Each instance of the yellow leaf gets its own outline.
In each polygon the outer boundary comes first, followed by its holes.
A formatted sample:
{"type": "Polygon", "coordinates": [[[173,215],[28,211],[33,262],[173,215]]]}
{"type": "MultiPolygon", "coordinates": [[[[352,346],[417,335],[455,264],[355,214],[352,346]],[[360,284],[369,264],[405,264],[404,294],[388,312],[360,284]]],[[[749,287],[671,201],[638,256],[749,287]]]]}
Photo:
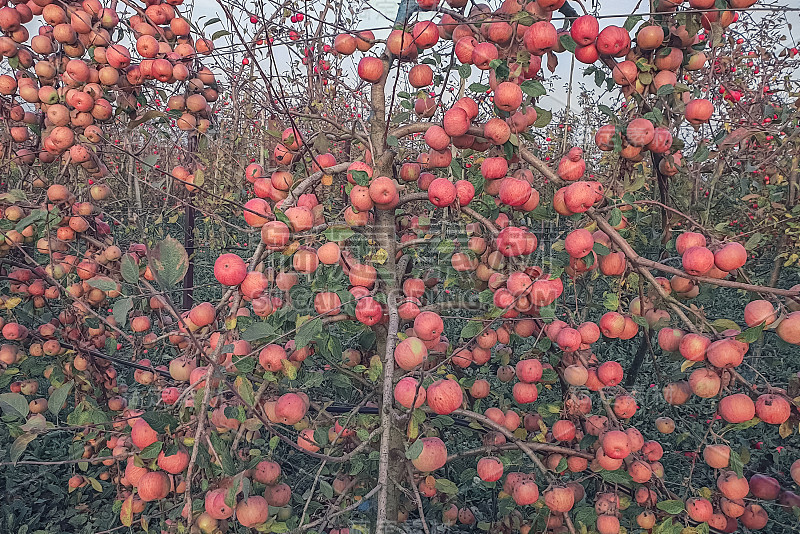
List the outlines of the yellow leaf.
{"type": "Polygon", "coordinates": [[[132,525],[133,517],[133,495],[131,494],[124,500],[121,508],[120,515],[120,519],[123,525],[129,527],[132,525]]]}
{"type": "Polygon", "coordinates": [[[225,326],[227,330],[232,330],[236,328],[237,322],[237,317],[235,316],[231,316],[225,319],[225,326]]]}
{"type": "Polygon", "coordinates": [[[293,254],[299,247],[300,245],[299,241],[295,241],[290,244],[283,250],[282,254],[285,256],[289,256],[293,254]]]}
{"type": "Polygon", "coordinates": [[[779,435],[784,439],[793,434],[794,429],[793,424],[788,421],[784,421],[780,426],[779,429],[779,435]]]}
{"type": "Polygon", "coordinates": [[[517,439],[524,440],[525,440],[527,436],[527,431],[523,428],[518,428],[514,431],[514,435],[517,439]]]}
{"type": "Polygon", "coordinates": [[[281,360],[285,375],[291,380],[295,380],[297,376],[297,367],[295,367],[294,363],[288,360],[284,359],[285,360],[281,360]]]}
{"type": "Polygon", "coordinates": [[[12,298],[8,298],[5,302],[5,305],[6,309],[10,310],[14,308],[22,302],[22,299],[19,297],[10,297],[12,298]]]}
{"type": "Polygon", "coordinates": [[[301,316],[297,316],[296,321],[295,328],[298,329],[305,323],[311,319],[311,315],[305,315],[301,316]]]}
{"type": "Polygon", "coordinates": [[[388,253],[385,249],[381,248],[373,254],[372,259],[373,262],[383,265],[387,261],[388,257],[388,253]]]}
{"type": "Polygon", "coordinates": [[[323,175],[321,180],[321,184],[325,186],[329,186],[332,185],[333,181],[333,176],[331,175],[323,175]]]}
{"type": "Polygon", "coordinates": [[[407,434],[409,439],[416,439],[419,434],[419,428],[418,424],[413,416],[409,422],[407,434]]]}
{"type": "Polygon", "coordinates": [[[695,361],[687,360],[682,363],[681,367],[681,371],[684,372],[691,367],[696,363],[695,361]]]}
{"type": "Polygon", "coordinates": [[[707,499],[710,499],[713,494],[713,492],[710,488],[706,487],[702,487],[699,491],[700,496],[707,499]]]}

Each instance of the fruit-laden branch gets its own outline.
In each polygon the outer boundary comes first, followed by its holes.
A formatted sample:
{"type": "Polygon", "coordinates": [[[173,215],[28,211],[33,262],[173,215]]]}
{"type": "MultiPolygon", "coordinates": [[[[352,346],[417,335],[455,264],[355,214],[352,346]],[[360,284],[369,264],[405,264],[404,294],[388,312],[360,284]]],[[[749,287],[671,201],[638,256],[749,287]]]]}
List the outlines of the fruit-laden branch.
{"type": "Polygon", "coordinates": [[[316,115],[294,112],[290,112],[291,115],[301,118],[306,118],[311,120],[324,122],[343,132],[346,137],[350,138],[354,138],[366,145],[368,144],[368,139],[362,134],[345,128],[340,124],[326,117],[320,115],[316,115]]]}
{"type": "Polygon", "coordinates": [[[765,293],[789,297],[795,297],[800,296],[800,290],[789,290],[751,284],[688,274],[684,271],[653,260],[641,257],[613,227],[609,224],[607,220],[598,214],[594,208],[590,208],[587,213],[620,249],[633,264],[640,267],[655,269],[697,282],[707,283],[722,287],[726,287],[759,293],[765,293]]]}
{"type": "Polygon", "coordinates": [[[323,175],[346,171],[352,162],[345,162],[327,168],[321,171],[318,171],[310,175],[289,191],[288,195],[284,201],[284,206],[287,207],[291,206],[307,189],[313,185],[323,177],[323,175]]]}
{"type": "Polygon", "coordinates": [[[465,206],[460,208],[464,213],[477,220],[487,228],[492,234],[495,238],[499,233],[499,231],[494,225],[491,221],[471,208],[465,206]]]}
{"type": "Polygon", "coordinates": [[[15,248],[21,252],[29,264],[24,267],[36,272],[39,277],[44,279],[51,285],[59,288],[61,295],[67,296],[77,305],[81,311],[87,312],[97,319],[105,325],[119,334],[132,345],[134,345],[133,339],[130,335],[123,331],[116,325],[109,322],[107,318],[102,316],[93,310],[91,306],[81,299],[73,296],[68,290],[43,269],[41,275],[37,272],[36,267],[30,267],[30,265],[38,266],[37,263],[20,244],[14,243],[15,248]]]}
{"type": "Polygon", "coordinates": [[[698,333],[697,327],[673,301],[671,297],[661,285],[657,281],[648,268],[642,266],[636,262],[638,255],[621,235],[602,217],[596,214],[596,212],[591,208],[587,213],[597,224],[600,229],[607,234],[613,243],[617,245],[638,272],[647,279],[666,303],[687,326],[692,333],[698,333]]]}
{"type": "Polygon", "coordinates": [[[545,176],[549,181],[559,185],[564,185],[566,182],[559,177],[557,173],[548,167],[547,164],[537,157],[524,147],[520,146],[519,149],[519,153],[520,157],[532,166],[539,172],[545,176]]]}
{"type": "MultiPolygon", "coordinates": [[[[500,432],[518,448],[529,457],[534,464],[542,473],[547,479],[551,483],[555,482],[555,477],[550,473],[542,462],[536,455],[531,444],[518,439],[514,434],[502,425],[496,423],[487,417],[483,415],[464,409],[458,409],[451,413],[469,418],[500,432]]],[[[568,514],[563,515],[567,527],[571,534],[576,534],[575,528],[568,514]]]]}
{"type": "MultiPolygon", "coordinates": [[[[258,409],[253,409],[253,413],[271,434],[276,436],[283,442],[295,449],[309,456],[332,463],[339,463],[347,461],[364,450],[375,437],[383,432],[383,428],[379,426],[369,434],[368,438],[351,451],[341,456],[332,456],[321,453],[308,451],[275,429],[273,424],[261,414],[258,409]]],[[[231,392],[243,405],[247,409],[254,408],[252,404],[247,403],[241,396],[233,385],[228,382],[228,388],[231,392]]]]}
{"type": "Polygon", "coordinates": [[[380,428],[384,429],[381,439],[379,451],[378,481],[379,491],[377,501],[376,532],[386,532],[388,527],[389,483],[390,456],[392,440],[391,434],[393,419],[392,405],[394,400],[394,384],[395,364],[394,353],[400,319],[396,299],[398,286],[395,259],[395,249],[394,236],[388,235],[388,225],[393,223],[393,215],[388,212],[380,212],[378,220],[378,228],[384,228],[384,234],[379,237],[386,241],[382,244],[389,254],[388,266],[393,277],[386,288],[389,323],[387,328],[383,358],[383,370],[380,408],[380,428]]]}
{"type": "Polygon", "coordinates": [[[379,486],[376,485],[373,489],[363,496],[361,500],[356,500],[354,503],[343,509],[330,515],[303,526],[301,530],[308,530],[324,522],[329,522],[330,520],[356,509],[371,498],[379,490],[379,486]]]}
{"type": "Polygon", "coordinates": [[[406,203],[414,201],[420,201],[429,199],[428,193],[423,191],[424,192],[415,193],[404,196],[399,199],[397,206],[398,207],[406,203]]]}
{"type": "MultiPolygon", "coordinates": [[[[425,133],[430,128],[437,124],[432,122],[417,122],[404,125],[389,131],[388,135],[399,139],[406,136],[418,133],[425,133]]],[[[480,137],[484,137],[484,131],[480,126],[471,125],[466,134],[480,137]]]]}
{"type": "Polygon", "coordinates": [[[191,491],[192,487],[192,475],[194,466],[197,460],[201,439],[205,428],[205,424],[207,416],[207,408],[209,403],[211,390],[213,389],[210,381],[216,365],[212,362],[206,373],[207,379],[202,402],[197,415],[198,422],[194,437],[194,446],[187,470],[184,508],[187,512],[187,526],[190,530],[193,520],[191,491]]]}
{"type": "MultiPolygon", "coordinates": [[[[641,257],[634,250],[627,242],[593,207],[586,212],[598,225],[620,248],[635,266],[655,269],[672,274],[698,282],[703,282],[722,287],[726,287],[761,293],[766,293],[783,296],[794,297],[800,296],[800,291],[781,289],[707,277],[690,275],[683,271],[666,265],[662,263],[641,257]]],[[[560,184],[564,183],[553,170],[548,167],[545,163],[522,147],[520,147],[520,154],[522,158],[553,182],[560,184]]]]}
{"type": "MultiPolygon", "coordinates": [[[[576,456],[591,460],[595,458],[595,455],[585,451],[576,450],[551,444],[530,442],[527,445],[533,450],[538,451],[564,455],[567,456],[576,456]]],[[[518,449],[517,445],[512,443],[506,443],[501,445],[480,447],[466,450],[451,454],[447,458],[448,463],[454,460],[465,457],[489,454],[491,454],[495,451],[504,451],[518,449]]]]}
{"type": "Polygon", "coordinates": [[[554,477],[547,469],[535,453],[533,446],[535,444],[526,442],[519,439],[510,431],[504,426],[493,421],[486,416],[466,409],[456,409],[452,414],[474,420],[501,433],[519,449],[526,454],[541,472],[550,480],[554,477]]]}
{"type": "Polygon", "coordinates": [[[425,515],[423,504],[418,486],[414,482],[413,473],[410,464],[406,463],[406,467],[409,484],[413,490],[414,499],[420,516],[420,520],[425,534],[430,534],[430,532],[425,515]]]}
{"type": "MultiPolygon", "coordinates": [[[[494,237],[500,232],[493,223],[488,219],[473,209],[465,206],[460,208],[462,212],[475,219],[481,223],[494,237]]],[[[398,203],[398,207],[408,202],[428,200],[429,196],[427,192],[420,192],[411,194],[401,197],[398,203]]],[[[401,245],[400,247],[411,246],[407,243],[401,245]]]]}
{"type": "Polygon", "coordinates": [[[0,467],[7,466],[30,465],[48,466],[67,465],[71,465],[86,462],[98,462],[108,460],[116,460],[114,461],[124,460],[139,453],[132,452],[127,454],[89,458],[83,458],[55,461],[24,461],[22,460],[14,462],[0,462],[0,467]]]}

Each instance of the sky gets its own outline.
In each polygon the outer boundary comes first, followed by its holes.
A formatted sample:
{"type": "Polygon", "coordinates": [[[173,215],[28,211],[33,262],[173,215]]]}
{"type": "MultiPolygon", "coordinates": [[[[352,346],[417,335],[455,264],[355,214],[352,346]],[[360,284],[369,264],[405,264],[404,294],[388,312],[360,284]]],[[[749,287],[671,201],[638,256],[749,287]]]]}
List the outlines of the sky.
{"type": "MultiPolygon", "coordinates": [[[[600,23],[601,28],[611,24],[622,26],[633,9],[640,4],[635,13],[644,14],[649,11],[649,0],[584,0],[583,3],[589,11],[602,17],[600,23]]],[[[554,77],[554,90],[541,100],[541,106],[554,110],[563,109],[566,105],[571,67],[571,53],[566,52],[558,54],[559,64],[553,75],[543,67],[542,71],[546,78],[554,77]]],[[[394,20],[399,4],[399,0],[368,0],[368,4],[373,8],[362,12],[359,28],[387,27],[390,23],[387,19],[394,20]]],[[[225,18],[215,0],[193,0],[194,19],[200,16],[225,18]]],[[[579,91],[579,83],[583,82],[590,89],[595,87],[592,77],[583,76],[583,71],[586,66],[576,61],[573,72],[573,89],[571,105],[577,107],[577,95],[579,91]]],[[[800,11],[786,12],[787,21],[793,26],[793,31],[787,28],[787,39],[783,44],[796,46],[800,35],[800,11]]],[[[798,0],[761,0],[757,6],[769,3],[789,5],[794,4],[798,0]]],[[[553,24],[559,29],[563,24],[563,18],[560,13],[555,13],[553,24]]],[[[499,0],[492,0],[489,4],[495,7],[499,4],[499,0]]],[[[433,14],[424,14],[420,18],[432,18],[433,14]]],[[[573,2],[573,6],[580,12],[580,6],[573,2]]],[[[192,0],[186,0],[185,6],[192,4],[192,0]]],[[[761,13],[755,12],[754,17],[760,17],[761,13]]],[[[377,37],[381,38],[381,32],[376,32],[377,37]]],[[[443,6],[445,0],[439,0],[443,6]]],[[[353,4],[361,5],[359,1],[353,4]]]]}

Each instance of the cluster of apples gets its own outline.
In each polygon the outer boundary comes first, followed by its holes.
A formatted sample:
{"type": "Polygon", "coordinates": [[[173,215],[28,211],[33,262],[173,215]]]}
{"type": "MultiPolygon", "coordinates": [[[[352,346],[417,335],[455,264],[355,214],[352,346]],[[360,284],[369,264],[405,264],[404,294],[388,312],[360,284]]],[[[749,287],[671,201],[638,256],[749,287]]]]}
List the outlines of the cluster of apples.
{"type": "MultiPolygon", "coordinates": [[[[227,521],[235,512],[237,521],[245,527],[255,527],[264,524],[270,517],[269,508],[278,509],[276,515],[285,519],[291,514],[291,509],[287,507],[291,498],[291,487],[281,480],[282,470],[276,461],[264,460],[235,477],[221,477],[204,493],[204,511],[194,518],[194,524],[202,532],[224,531],[227,527],[227,521]],[[241,498],[243,477],[250,479],[252,486],[248,499],[241,498]],[[255,494],[254,489],[260,492],[263,487],[263,494],[255,494]],[[233,494],[233,501],[228,497],[233,494]]],[[[130,456],[116,481],[122,486],[120,516],[123,524],[130,524],[133,515],[142,512],[147,502],[163,500],[170,494],[180,495],[186,491],[186,484],[183,476],[190,462],[190,456],[183,442],[188,442],[192,439],[187,437],[162,450],[153,460],[144,460],[139,456],[130,456]]],[[[115,456],[135,451],[142,451],[159,440],[159,435],[141,416],[139,411],[130,415],[127,422],[131,429],[130,436],[114,436],[99,444],[112,451],[115,456]]],[[[223,419],[215,415],[223,408],[217,408],[210,421],[219,429],[226,430],[220,423],[223,419]]],[[[114,459],[102,461],[106,465],[113,465],[114,459]]],[[[71,480],[70,485],[79,484],[83,481],[71,480]]],[[[188,508],[183,510],[183,518],[187,517],[188,508]]]]}
{"type": "Polygon", "coordinates": [[[114,7],[104,7],[99,0],[60,2],[49,0],[33,0],[0,9],[0,27],[5,35],[0,38],[0,51],[13,73],[0,76],[0,104],[5,115],[12,122],[9,131],[13,162],[24,165],[61,161],[83,167],[94,180],[105,178],[109,171],[101,155],[106,138],[102,124],[111,122],[119,110],[135,113],[138,107],[137,99],[145,85],[158,82],[181,88],[167,102],[169,108],[176,113],[175,125],[181,130],[206,132],[210,126],[211,109],[209,103],[218,99],[214,75],[196,61],[199,54],[210,54],[214,48],[211,39],[191,38],[189,22],[176,10],[183,0],[148,1],[146,7],[125,22],[134,33],[136,57],[124,44],[116,43],[110,34],[118,29],[120,18],[114,7]],[[30,36],[25,25],[33,21],[35,16],[42,19],[36,35],[30,36]],[[41,133],[31,134],[40,122],[44,123],[41,133]]]}

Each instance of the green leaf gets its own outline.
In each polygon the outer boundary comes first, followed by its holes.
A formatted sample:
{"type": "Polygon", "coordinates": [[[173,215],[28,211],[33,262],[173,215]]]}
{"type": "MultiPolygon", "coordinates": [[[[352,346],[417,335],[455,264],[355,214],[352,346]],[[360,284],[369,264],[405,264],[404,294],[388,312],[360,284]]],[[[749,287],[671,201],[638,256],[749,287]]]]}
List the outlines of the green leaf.
{"type": "Polygon", "coordinates": [[[744,463],[741,457],[737,451],[731,448],[730,455],[730,464],[731,470],[735,472],[739,478],[743,478],[743,471],[744,463]]]}
{"type": "Polygon", "coordinates": [[[19,393],[4,393],[0,395],[0,410],[2,410],[3,414],[18,418],[23,419],[29,414],[29,404],[25,397],[19,393]]]}
{"type": "Polygon", "coordinates": [[[34,223],[45,219],[48,213],[46,210],[40,209],[33,209],[31,213],[16,223],[15,230],[20,231],[34,223]]]}
{"type": "MultiPolygon", "coordinates": [[[[147,110],[144,114],[137,118],[128,122],[127,129],[130,131],[147,122],[156,118],[166,117],[166,113],[156,110],[147,110]]],[[[157,156],[152,162],[153,163],[148,163],[148,159],[144,161],[148,166],[152,167],[157,160],[157,156]]]]}
{"type": "Polygon", "coordinates": [[[419,457],[422,452],[423,448],[423,442],[418,439],[411,444],[408,448],[405,453],[406,459],[413,460],[419,457]]]}
{"type": "Polygon", "coordinates": [[[398,146],[398,141],[397,137],[393,136],[387,136],[386,141],[387,146],[396,147],[398,146]]]}
{"type": "Polygon", "coordinates": [[[663,115],[660,109],[654,108],[653,110],[645,114],[644,117],[652,122],[657,125],[661,124],[663,121],[663,115]]]}
{"type": "Polygon", "coordinates": [[[458,486],[453,482],[448,479],[440,478],[436,479],[435,486],[436,490],[440,491],[446,494],[453,495],[458,494],[458,486]]]}
{"type": "Polygon", "coordinates": [[[614,227],[618,226],[622,220],[622,211],[618,208],[613,208],[610,214],[609,220],[609,224],[610,224],[614,227]]]}
{"type": "Polygon", "coordinates": [[[566,457],[562,457],[559,462],[557,466],[555,471],[558,473],[563,473],[568,467],[568,465],[566,457]]]}
{"type": "Polygon", "coordinates": [[[460,337],[464,339],[470,339],[479,334],[483,327],[482,322],[470,320],[466,324],[461,330],[460,337]]]}
{"type": "Polygon", "coordinates": [[[122,256],[120,268],[123,279],[130,284],[134,284],[138,283],[139,277],[139,269],[138,262],[131,253],[127,253],[122,256]]]}
{"type": "Polygon", "coordinates": [[[351,228],[344,226],[331,226],[324,231],[323,234],[328,241],[336,241],[334,242],[344,241],[353,236],[355,233],[351,228]]]}
{"type": "Polygon", "coordinates": [[[113,316],[119,326],[124,326],[127,322],[128,314],[133,307],[133,302],[132,298],[124,298],[116,301],[113,306],[113,316]]]}
{"type": "Polygon", "coordinates": [[[606,79],[606,75],[604,71],[600,69],[596,69],[594,73],[594,78],[595,84],[597,87],[601,87],[606,79]]]}
{"type": "Polygon", "coordinates": [[[57,416],[65,402],[73,385],[73,381],[69,381],[54,390],[50,396],[48,402],[48,409],[52,414],[57,416]]]}
{"type": "Polygon", "coordinates": [[[242,398],[247,404],[252,406],[255,402],[255,397],[252,384],[246,377],[241,376],[237,376],[234,382],[234,387],[235,385],[237,391],[242,398]]]}
{"type": "MultiPolygon", "coordinates": [[[[348,172],[348,173],[357,184],[363,186],[368,186],[370,182],[369,176],[367,172],[362,170],[352,170],[348,172]]],[[[402,102],[407,102],[406,100],[402,102]]]]}
{"type": "Polygon", "coordinates": [[[490,87],[486,85],[478,83],[473,83],[467,88],[471,91],[478,93],[484,93],[490,89],[490,87]]]}
{"type": "Polygon", "coordinates": [[[295,339],[296,348],[302,348],[306,346],[323,332],[323,326],[321,318],[318,317],[314,319],[307,321],[300,326],[297,332],[295,339]]]}
{"type": "Polygon", "coordinates": [[[149,424],[153,430],[159,433],[167,432],[170,430],[174,430],[180,425],[177,419],[169,413],[156,411],[148,411],[141,415],[141,418],[149,424]]]}
{"type": "Polygon", "coordinates": [[[445,256],[451,255],[455,250],[456,245],[453,241],[448,239],[449,240],[441,240],[436,249],[439,253],[445,256]]]}
{"type": "Polygon", "coordinates": [[[12,462],[16,462],[22,455],[30,443],[36,438],[38,434],[33,432],[25,433],[17,437],[12,444],[9,451],[9,455],[12,462]]]}
{"type": "Polygon", "coordinates": [[[685,506],[683,500],[667,500],[656,503],[656,507],[659,509],[671,515],[676,515],[681,513],[685,510],[685,506]]]}
{"type": "Polygon", "coordinates": [[[236,475],[236,467],[230,453],[230,445],[228,441],[224,441],[220,435],[216,432],[211,432],[209,435],[210,441],[219,457],[222,469],[225,474],[231,476],[236,475]]]}
{"type": "Polygon", "coordinates": [[[274,326],[266,322],[261,321],[251,324],[241,335],[242,339],[249,342],[270,337],[274,335],[276,331],[274,326]]]}
{"type": "Polygon", "coordinates": [[[603,306],[610,311],[617,311],[619,308],[619,296],[615,293],[609,292],[605,292],[604,297],[603,306]]]}
{"type": "Polygon", "coordinates": [[[536,128],[543,128],[548,125],[549,125],[552,119],[552,111],[542,109],[535,106],[537,113],[537,119],[532,126],[536,128]]]}
{"type": "Polygon", "coordinates": [[[702,162],[707,161],[710,153],[708,146],[702,142],[697,148],[695,152],[692,157],[692,160],[696,162],[702,162]]]}
{"type": "Polygon", "coordinates": [[[720,318],[715,320],[711,324],[715,329],[723,331],[731,329],[735,330],[739,330],[739,325],[735,322],[729,319],[720,318]]]}
{"type": "Polygon", "coordinates": [[[658,88],[657,93],[658,96],[666,96],[672,94],[673,94],[675,89],[673,85],[669,84],[665,84],[658,88]]]}
{"type": "Polygon", "coordinates": [[[183,279],[188,269],[189,263],[188,255],[183,245],[171,236],[167,236],[164,240],[159,242],[154,248],[150,250],[148,256],[150,267],[159,284],[168,288],[173,288],[177,283],[183,279]]]}
{"type": "Polygon", "coordinates": [[[755,249],[761,241],[764,236],[760,233],[757,232],[752,235],[744,245],[744,247],[747,251],[751,251],[755,249]]]}
{"type": "Polygon", "coordinates": [[[543,307],[539,309],[539,314],[541,318],[555,318],[556,303],[551,303],[550,305],[543,307]]]}
{"type": "Polygon", "coordinates": [[[12,189],[7,192],[0,195],[0,201],[11,203],[16,203],[28,200],[26,194],[23,190],[17,189],[12,189]]]}
{"type": "Polygon", "coordinates": [[[534,80],[527,80],[521,84],[521,88],[524,93],[529,96],[534,98],[546,95],[546,91],[542,83],[538,81],[534,80]]]}
{"type": "Polygon", "coordinates": [[[643,17],[640,15],[629,15],[625,21],[623,26],[626,31],[630,32],[637,24],[643,20],[643,17]]]}
{"type": "Polygon", "coordinates": [[[765,323],[760,323],[762,324],[752,327],[748,328],[736,336],[736,340],[741,341],[748,343],[754,343],[760,338],[765,327],[765,323]]]}
{"type": "Polygon", "coordinates": [[[615,119],[617,118],[616,115],[612,109],[608,106],[603,104],[598,104],[597,109],[602,113],[610,118],[615,119]]]}
{"type": "Polygon", "coordinates": [[[211,38],[212,40],[216,40],[219,38],[227,36],[232,34],[228,31],[223,29],[217,31],[213,33],[211,38]]]}
{"type": "Polygon", "coordinates": [[[467,79],[471,76],[472,72],[471,66],[468,64],[464,64],[460,65],[458,70],[459,74],[462,79],[467,79]]]}
{"type": "Polygon", "coordinates": [[[313,437],[314,443],[315,441],[318,446],[322,447],[326,446],[329,442],[328,437],[328,430],[324,428],[318,428],[314,430],[313,437]]]}
{"type": "Polygon", "coordinates": [[[163,448],[163,442],[157,441],[147,446],[140,454],[140,457],[144,459],[156,459],[163,448]]]}
{"type": "Polygon", "coordinates": [[[105,292],[117,290],[117,283],[113,280],[104,276],[102,277],[97,276],[87,281],[90,286],[98,289],[105,292]]]}
{"type": "Polygon", "coordinates": [[[550,368],[546,368],[542,370],[542,376],[540,380],[545,383],[551,382],[555,382],[558,378],[558,374],[554,369],[550,368]]]}
{"type": "Polygon", "coordinates": [[[569,33],[565,33],[560,36],[559,40],[562,46],[569,52],[574,53],[577,47],[576,43],[569,33]]]}
{"type": "Polygon", "coordinates": [[[574,520],[576,524],[582,524],[588,529],[592,529],[596,522],[597,515],[594,507],[587,506],[583,506],[576,509],[575,512],[574,520]]]}
{"type": "Polygon", "coordinates": [[[672,518],[667,518],[661,523],[657,525],[653,528],[653,534],[672,534],[676,532],[680,532],[682,529],[682,525],[679,523],[674,525],[672,518]]]}
{"type": "Polygon", "coordinates": [[[593,246],[593,251],[597,254],[601,256],[604,256],[610,254],[610,250],[604,245],[602,243],[596,242],[593,246]]]}
{"type": "Polygon", "coordinates": [[[620,484],[630,484],[632,480],[631,476],[627,472],[622,469],[612,471],[602,471],[601,476],[603,480],[609,483],[620,484]]]}

